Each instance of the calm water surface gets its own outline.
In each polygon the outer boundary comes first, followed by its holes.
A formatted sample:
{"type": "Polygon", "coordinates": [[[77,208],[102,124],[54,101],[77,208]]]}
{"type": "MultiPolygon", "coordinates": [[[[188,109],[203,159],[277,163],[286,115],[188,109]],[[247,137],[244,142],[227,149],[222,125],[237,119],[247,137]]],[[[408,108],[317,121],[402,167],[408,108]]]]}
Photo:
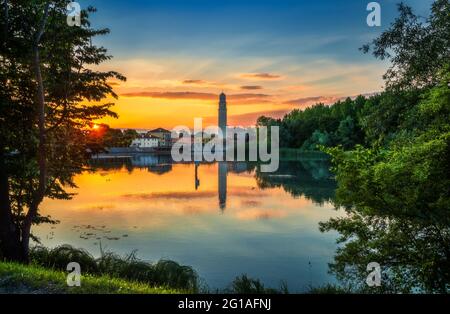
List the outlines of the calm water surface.
{"type": "Polygon", "coordinates": [[[78,189],[74,190],[77,194],[71,201],[46,200],[42,206],[44,214],[60,221],[56,226],[43,225],[35,228],[34,232],[45,246],[53,247],[62,244],[69,244],[86,249],[95,256],[100,256],[100,243],[103,249],[125,255],[136,249],[139,258],[151,261],[162,259],[171,259],[194,267],[210,288],[226,288],[235,276],[245,273],[262,280],[266,286],[279,287],[281,280],[287,281],[290,291],[304,291],[310,285],[319,285],[335,281],[327,272],[327,263],[331,262],[336,248],[335,240],[338,235],[331,233],[321,233],[318,229],[318,222],[343,214],[336,211],[330,203],[335,187],[328,171],[328,162],[305,160],[293,162],[281,162],[279,171],[272,174],[260,174],[256,166],[247,163],[183,164],[172,164],[165,157],[144,155],[122,160],[105,160],[93,162],[93,171],[86,171],[75,178],[78,189]]]}

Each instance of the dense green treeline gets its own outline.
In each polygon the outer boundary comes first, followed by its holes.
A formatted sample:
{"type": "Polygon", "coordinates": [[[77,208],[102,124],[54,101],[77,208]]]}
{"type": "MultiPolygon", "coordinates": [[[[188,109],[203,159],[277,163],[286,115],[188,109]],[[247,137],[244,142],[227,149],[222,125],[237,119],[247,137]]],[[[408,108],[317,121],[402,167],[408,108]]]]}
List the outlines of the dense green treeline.
{"type": "Polygon", "coordinates": [[[258,126],[280,126],[280,147],[299,148],[306,151],[320,150],[320,146],[330,147],[341,146],[348,151],[358,145],[368,146],[377,145],[387,145],[396,135],[400,129],[412,128],[417,121],[412,120],[408,111],[417,107],[428,89],[406,91],[386,90],[370,97],[360,95],[354,99],[348,98],[343,101],[339,101],[331,105],[317,104],[303,110],[296,109],[286,115],[281,120],[263,116],[258,119],[258,126]]]}
{"type": "Polygon", "coordinates": [[[280,127],[280,147],[299,148],[306,151],[318,150],[317,145],[331,146],[340,145],[350,148],[357,144],[363,143],[364,138],[360,121],[360,117],[367,101],[362,95],[353,100],[349,98],[343,101],[339,101],[331,106],[320,104],[301,110],[296,109],[289,113],[282,119],[275,119],[263,116],[258,119],[257,124],[261,126],[271,126],[276,125],[280,127]]]}

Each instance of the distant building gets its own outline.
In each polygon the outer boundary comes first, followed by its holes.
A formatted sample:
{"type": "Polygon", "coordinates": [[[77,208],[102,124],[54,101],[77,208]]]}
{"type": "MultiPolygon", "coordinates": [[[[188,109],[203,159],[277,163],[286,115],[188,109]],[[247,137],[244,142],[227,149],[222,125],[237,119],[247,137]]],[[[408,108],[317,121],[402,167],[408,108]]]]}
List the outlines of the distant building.
{"type": "Polygon", "coordinates": [[[147,135],[142,135],[132,141],[130,147],[145,148],[155,148],[160,146],[160,138],[151,135],[145,134],[147,135]]]}
{"type": "Polygon", "coordinates": [[[158,128],[147,132],[147,135],[151,136],[156,137],[160,140],[159,145],[161,147],[170,147],[172,143],[171,136],[171,131],[167,130],[163,128],[158,128]]]}

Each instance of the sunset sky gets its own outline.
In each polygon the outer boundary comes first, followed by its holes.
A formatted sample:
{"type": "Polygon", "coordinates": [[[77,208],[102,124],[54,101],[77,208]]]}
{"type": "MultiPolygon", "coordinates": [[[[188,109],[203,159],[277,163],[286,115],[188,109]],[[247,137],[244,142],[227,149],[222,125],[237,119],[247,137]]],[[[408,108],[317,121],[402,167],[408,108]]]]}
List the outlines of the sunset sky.
{"type": "MultiPolygon", "coordinates": [[[[160,127],[171,128],[178,125],[192,126],[194,117],[203,117],[206,124],[216,123],[218,95],[222,90],[227,94],[229,125],[253,125],[259,115],[278,117],[295,108],[303,108],[318,102],[331,103],[343,97],[380,91],[383,86],[382,75],[387,67],[386,62],[375,60],[372,56],[363,54],[357,49],[380,34],[395,19],[397,0],[380,1],[382,12],[382,27],[369,27],[366,23],[368,0],[281,1],[277,0],[186,0],[132,1],[80,0],[81,8],[94,5],[99,11],[92,16],[93,27],[109,27],[112,34],[96,40],[97,44],[105,46],[115,58],[102,65],[102,69],[117,70],[127,77],[127,82],[113,83],[115,90],[120,96],[114,108],[121,118],[100,121],[119,128],[151,128],[160,127]]],[[[432,0],[411,0],[404,2],[410,5],[423,17],[427,13],[432,0]]]]}

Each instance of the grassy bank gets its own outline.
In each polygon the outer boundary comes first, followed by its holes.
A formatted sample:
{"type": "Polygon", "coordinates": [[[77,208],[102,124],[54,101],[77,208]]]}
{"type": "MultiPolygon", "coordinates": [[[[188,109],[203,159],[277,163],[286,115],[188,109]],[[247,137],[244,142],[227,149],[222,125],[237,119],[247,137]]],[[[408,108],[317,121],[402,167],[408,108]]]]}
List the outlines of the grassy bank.
{"type": "Polygon", "coordinates": [[[138,282],[151,287],[167,287],[171,289],[193,292],[199,291],[199,277],[193,268],[189,266],[179,264],[170,260],[162,260],[155,262],[144,261],[138,258],[135,253],[124,256],[120,256],[111,252],[106,252],[102,251],[100,258],[95,258],[89,253],[82,249],[75,248],[69,245],[63,245],[52,249],[42,247],[33,247],[30,251],[30,259],[33,265],[41,266],[46,269],[65,272],[68,264],[72,262],[77,262],[81,267],[82,274],[88,274],[95,277],[107,276],[124,280],[130,282],[138,282]]]}
{"type": "MultiPolygon", "coordinates": [[[[163,260],[153,263],[140,260],[133,253],[123,257],[115,254],[102,252],[102,257],[95,258],[85,251],[66,245],[51,249],[40,247],[33,247],[30,252],[31,265],[26,265],[9,262],[0,262],[0,293],[30,293],[43,294],[66,293],[97,294],[165,294],[188,293],[215,293],[238,294],[281,294],[296,293],[289,290],[286,282],[281,282],[278,288],[266,287],[259,279],[255,279],[243,274],[235,278],[228,286],[221,289],[210,290],[205,283],[202,284],[196,272],[189,266],[183,266],[173,261],[163,260]],[[69,287],[66,280],[69,273],[66,268],[70,262],[76,262],[80,264],[81,270],[81,287],[69,287]]],[[[322,287],[310,288],[302,293],[324,294],[349,293],[350,291],[337,286],[327,285],[322,287]]]]}
{"type": "Polygon", "coordinates": [[[25,265],[7,262],[0,262],[0,293],[73,293],[96,294],[171,294],[182,293],[186,291],[160,287],[155,287],[145,284],[107,276],[81,275],[81,287],[69,287],[66,282],[68,272],[61,271],[45,268],[35,265],[25,265]]]}

